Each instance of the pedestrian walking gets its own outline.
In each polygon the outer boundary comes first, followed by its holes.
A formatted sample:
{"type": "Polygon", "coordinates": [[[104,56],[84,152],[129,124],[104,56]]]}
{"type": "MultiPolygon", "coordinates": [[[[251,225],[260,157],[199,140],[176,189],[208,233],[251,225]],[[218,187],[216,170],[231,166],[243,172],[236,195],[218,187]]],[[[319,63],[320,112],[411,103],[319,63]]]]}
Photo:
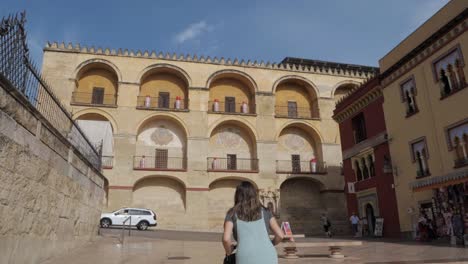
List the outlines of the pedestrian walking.
{"type": "Polygon", "coordinates": [[[332,236],[331,227],[331,223],[329,219],[328,218],[325,213],[322,213],[321,218],[322,225],[325,233],[327,237],[331,237],[332,236]]]}
{"type": "Polygon", "coordinates": [[[233,245],[232,236],[237,243],[235,257],[235,263],[240,264],[278,264],[277,252],[274,246],[282,241],[284,234],[270,211],[261,205],[256,188],[249,182],[244,181],[236,187],[234,201],[234,205],[227,213],[224,224],[224,231],[222,240],[225,251],[227,257],[233,253],[233,245]],[[271,229],[275,235],[273,241],[270,240],[268,232],[271,229]]]}
{"type": "Polygon", "coordinates": [[[351,226],[352,224],[352,230],[355,238],[356,237],[358,236],[358,225],[360,220],[358,216],[356,216],[355,212],[352,212],[352,214],[350,218],[351,226]]]}

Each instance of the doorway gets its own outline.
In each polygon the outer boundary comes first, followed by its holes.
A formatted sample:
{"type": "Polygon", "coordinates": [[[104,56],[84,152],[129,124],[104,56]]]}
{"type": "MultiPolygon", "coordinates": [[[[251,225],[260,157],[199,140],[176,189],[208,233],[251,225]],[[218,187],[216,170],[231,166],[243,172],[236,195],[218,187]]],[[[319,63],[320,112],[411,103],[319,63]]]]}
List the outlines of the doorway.
{"type": "Polygon", "coordinates": [[[371,236],[374,234],[375,224],[375,219],[374,210],[371,204],[369,202],[366,206],[366,215],[368,226],[369,236],[371,236]]]}

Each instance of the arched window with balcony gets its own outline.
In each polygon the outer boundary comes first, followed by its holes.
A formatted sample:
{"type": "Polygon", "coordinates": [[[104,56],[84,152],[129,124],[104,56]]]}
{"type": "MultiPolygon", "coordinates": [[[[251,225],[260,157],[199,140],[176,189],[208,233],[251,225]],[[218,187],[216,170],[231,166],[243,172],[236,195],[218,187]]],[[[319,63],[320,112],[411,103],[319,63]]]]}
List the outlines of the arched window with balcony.
{"type": "Polygon", "coordinates": [[[117,105],[118,87],[118,76],[114,68],[107,64],[102,62],[93,62],[87,64],[79,70],[75,79],[76,87],[72,95],[71,104],[80,105],[90,105],[104,107],[114,107],[117,105]]]}
{"type": "Polygon", "coordinates": [[[231,70],[221,71],[214,74],[209,78],[207,86],[209,87],[209,92],[208,113],[237,114],[247,115],[256,113],[255,97],[256,85],[251,77],[243,73],[231,70]]]}
{"type": "Polygon", "coordinates": [[[320,118],[318,103],[318,95],[312,83],[309,81],[302,78],[291,76],[293,77],[285,77],[279,80],[274,87],[275,99],[276,100],[275,107],[275,116],[283,118],[295,118],[316,119],[320,118]]]}
{"type": "Polygon", "coordinates": [[[140,82],[140,91],[137,100],[137,109],[156,110],[184,111],[188,109],[188,91],[189,81],[185,72],[178,68],[162,65],[149,66],[148,68],[141,77],[140,82]]]}

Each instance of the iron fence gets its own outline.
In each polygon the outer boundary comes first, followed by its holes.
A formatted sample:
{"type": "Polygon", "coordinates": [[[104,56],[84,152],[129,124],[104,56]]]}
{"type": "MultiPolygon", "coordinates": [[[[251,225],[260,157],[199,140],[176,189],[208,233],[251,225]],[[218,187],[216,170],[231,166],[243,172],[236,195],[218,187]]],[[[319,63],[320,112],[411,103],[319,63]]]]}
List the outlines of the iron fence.
{"type": "Polygon", "coordinates": [[[275,108],[275,114],[277,117],[296,118],[298,118],[319,119],[320,117],[318,113],[318,111],[314,111],[314,109],[307,107],[293,107],[285,105],[276,105],[275,108]]]}
{"type": "Polygon", "coordinates": [[[87,138],[78,126],[72,119],[70,113],[65,110],[37,68],[31,61],[29,57],[29,50],[27,44],[27,38],[25,28],[25,13],[20,13],[2,19],[0,23],[0,75],[9,82],[9,85],[27,99],[29,102],[50,124],[54,128],[64,137],[68,139],[72,146],[80,152],[96,169],[100,170],[101,166],[101,161],[100,154],[87,138]]]}
{"type": "Polygon", "coordinates": [[[226,113],[247,114],[255,114],[255,104],[246,102],[238,103],[234,101],[230,102],[220,101],[209,101],[208,103],[209,109],[208,107],[208,112],[213,113],[226,113]]]}
{"type": "Polygon", "coordinates": [[[134,169],[137,170],[186,170],[186,159],[182,157],[152,156],[134,156],[134,169]]]}
{"type": "Polygon", "coordinates": [[[321,161],[313,162],[309,161],[289,160],[276,160],[276,169],[277,173],[285,173],[308,174],[323,174],[327,173],[327,167],[325,162],[319,162],[321,161]]]}
{"type": "Polygon", "coordinates": [[[232,158],[209,157],[207,159],[207,167],[208,171],[229,171],[258,172],[258,159],[232,158]]]}
{"type": "Polygon", "coordinates": [[[140,109],[161,109],[180,110],[184,110],[188,109],[186,100],[179,97],[173,98],[158,97],[142,96],[138,96],[137,101],[137,107],[140,109]]]}
{"type": "Polygon", "coordinates": [[[117,104],[117,95],[115,94],[104,94],[99,96],[95,96],[97,95],[92,93],[78,92],[73,92],[72,95],[72,104],[83,105],[88,105],[109,106],[116,106],[117,104]]]}

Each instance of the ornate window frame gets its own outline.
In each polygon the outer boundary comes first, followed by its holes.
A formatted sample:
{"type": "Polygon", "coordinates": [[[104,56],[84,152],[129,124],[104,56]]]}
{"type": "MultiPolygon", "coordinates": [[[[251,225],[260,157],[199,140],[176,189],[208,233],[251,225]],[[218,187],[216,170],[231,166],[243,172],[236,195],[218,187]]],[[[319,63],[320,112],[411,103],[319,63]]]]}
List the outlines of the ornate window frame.
{"type": "Polygon", "coordinates": [[[461,66],[461,67],[465,67],[465,63],[461,48],[461,46],[459,43],[454,46],[445,52],[440,55],[432,61],[431,66],[434,80],[435,84],[439,82],[439,74],[437,70],[436,64],[438,63],[445,58],[449,56],[453,53],[457,53],[460,60],[461,66]]]}
{"type": "Polygon", "coordinates": [[[447,126],[444,128],[446,139],[447,144],[448,148],[448,151],[453,151],[454,149],[453,144],[452,146],[452,141],[450,137],[450,131],[455,128],[466,124],[468,125],[468,118],[466,118],[457,122],[447,126]]]}
{"type": "Polygon", "coordinates": [[[416,159],[413,146],[418,143],[422,141],[426,152],[426,158],[428,161],[429,157],[430,157],[428,148],[426,138],[427,137],[423,136],[418,138],[417,138],[413,140],[408,143],[409,145],[411,155],[412,163],[416,163],[416,159]]]}

